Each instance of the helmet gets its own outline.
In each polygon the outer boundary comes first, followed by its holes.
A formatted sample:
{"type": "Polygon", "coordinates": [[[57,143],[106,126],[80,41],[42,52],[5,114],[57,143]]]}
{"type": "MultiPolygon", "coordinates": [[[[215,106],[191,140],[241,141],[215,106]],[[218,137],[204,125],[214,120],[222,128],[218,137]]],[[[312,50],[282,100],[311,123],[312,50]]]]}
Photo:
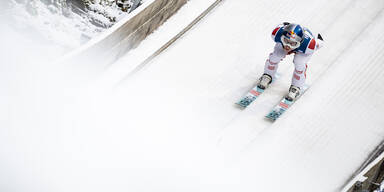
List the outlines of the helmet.
{"type": "Polygon", "coordinates": [[[300,47],[302,40],[303,40],[304,32],[303,28],[300,25],[292,23],[285,26],[284,27],[283,32],[281,37],[281,41],[284,46],[287,46],[291,48],[291,49],[295,49],[299,47],[300,47]]]}

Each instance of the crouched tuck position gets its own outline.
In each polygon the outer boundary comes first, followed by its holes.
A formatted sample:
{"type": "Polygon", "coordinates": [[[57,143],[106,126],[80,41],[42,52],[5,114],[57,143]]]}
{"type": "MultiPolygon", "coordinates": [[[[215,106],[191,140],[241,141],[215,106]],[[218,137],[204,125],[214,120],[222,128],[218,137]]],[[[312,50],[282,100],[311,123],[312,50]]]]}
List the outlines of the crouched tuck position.
{"type": "Polygon", "coordinates": [[[263,89],[267,88],[272,81],[278,68],[279,62],[284,59],[286,55],[294,54],[293,62],[295,67],[293,74],[290,88],[286,98],[291,101],[296,99],[300,94],[300,90],[302,90],[306,79],[307,64],[311,57],[313,53],[321,47],[323,43],[323,39],[319,33],[316,39],[310,30],[297,24],[284,22],[284,23],[279,25],[273,30],[272,34],[272,38],[276,43],[273,52],[269,56],[265,64],[264,70],[264,74],[260,78],[258,83],[258,87],[263,89]]]}

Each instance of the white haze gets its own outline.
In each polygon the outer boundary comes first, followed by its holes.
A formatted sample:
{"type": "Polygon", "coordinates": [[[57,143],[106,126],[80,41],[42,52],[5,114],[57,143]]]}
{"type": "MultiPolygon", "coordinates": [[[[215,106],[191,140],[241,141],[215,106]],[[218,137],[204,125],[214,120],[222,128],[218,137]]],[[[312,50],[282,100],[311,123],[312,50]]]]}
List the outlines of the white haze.
{"type": "MultiPolygon", "coordinates": [[[[290,1],[226,0],[182,38],[133,76],[127,77],[130,71],[140,63],[132,53],[101,71],[95,69],[94,62],[78,66],[58,64],[55,60],[69,50],[58,43],[48,42],[33,32],[6,27],[1,29],[0,112],[0,191],[31,192],[69,191],[74,192],[95,191],[149,191],[210,191],[302,191],[327,192],[338,191],[384,136],[382,115],[384,106],[381,101],[384,96],[383,77],[383,54],[384,2],[380,0],[355,1],[351,0],[339,1],[328,0],[308,2],[300,0],[290,1]],[[254,83],[262,72],[265,60],[274,45],[269,35],[274,26],[283,21],[299,22],[324,36],[326,44],[311,60],[308,79],[312,86],[308,91],[283,117],[273,124],[262,118],[288,89],[292,71],[291,56],[280,65],[281,78],[254,103],[248,109],[241,111],[233,105],[254,83]]],[[[183,23],[182,19],[172,19],[134,50],[139,55],[146,54],[152,41],[183,23]]],[[[194,3],[208,7],[204,0],[188,2],[187,8],[195,9],[194,3]]],[[[174,17],[192,13],[182,8],[174,17]]]]}

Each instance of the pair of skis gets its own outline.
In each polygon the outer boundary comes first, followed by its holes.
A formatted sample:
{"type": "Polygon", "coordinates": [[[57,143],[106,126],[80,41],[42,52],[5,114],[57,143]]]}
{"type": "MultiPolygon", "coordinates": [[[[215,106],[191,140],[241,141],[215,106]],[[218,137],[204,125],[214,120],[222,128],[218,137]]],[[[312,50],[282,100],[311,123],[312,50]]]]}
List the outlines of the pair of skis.
{"type": "MultiPolygon", "coordinates": [[[[310,86],[304,86],[304,87],[300,95],[295,100],[291,101],[287,99],[286,100],[286,96],[283,97],[278,104],[275,105],[272,109],[265,117],[273,122],[275,121],[292,106],[309,87],[310,86]]],[[[257,85],[254,87],[244,96],[235,104],[239,105],[241,108],[245,108],[248,106],[260,96],[264,91],[264,89],[260,89],[257,85]]]]}

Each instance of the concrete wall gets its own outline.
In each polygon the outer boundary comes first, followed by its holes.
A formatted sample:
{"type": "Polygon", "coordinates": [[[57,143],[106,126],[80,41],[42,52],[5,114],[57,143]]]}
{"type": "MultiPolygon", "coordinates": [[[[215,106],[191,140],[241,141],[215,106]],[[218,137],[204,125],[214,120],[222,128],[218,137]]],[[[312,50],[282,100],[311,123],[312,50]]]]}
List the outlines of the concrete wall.
{"type": "Polygon", "coordinates": [[[90,63],[94,62],[96,65],[104,67],[113,62],[133,48],[137,47],[140,43],[145,38],[162,24],[176,12],[181,7],[188,1],[186,0],[155,0],[147,4],[145,3],[133,12],[130,14],[135,14],[127,20],[122,21],[116,24],[110,29],[109,33],[104,34],[76,50],[65,57],[64,61],[74,63],[83,63],[85,62],[90,63]]]}

